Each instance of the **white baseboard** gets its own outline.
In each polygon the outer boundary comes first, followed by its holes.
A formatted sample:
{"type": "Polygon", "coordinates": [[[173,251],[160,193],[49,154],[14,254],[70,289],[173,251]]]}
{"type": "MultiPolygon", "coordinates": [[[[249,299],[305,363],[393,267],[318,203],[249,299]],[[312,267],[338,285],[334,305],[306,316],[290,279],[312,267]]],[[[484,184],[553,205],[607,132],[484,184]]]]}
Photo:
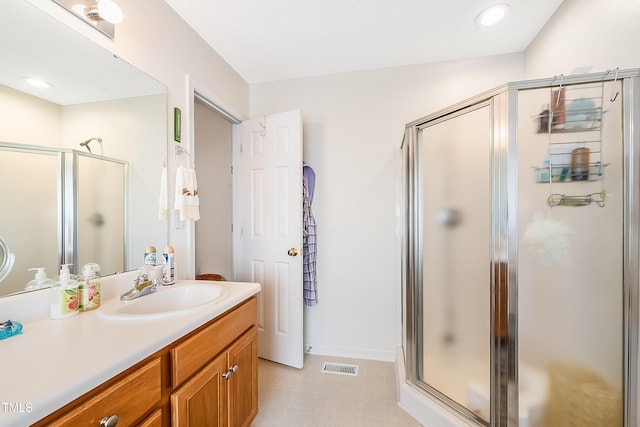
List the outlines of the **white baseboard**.
{"type": "Polygon", "coordinates": [[[382,361],[393,362],[396,360],[396,355],[394,351],[386,351],[367,349],[330,346],[316,346],[305,342],[304,348],[306,353],[317,355],[362,359],[382,361]]]}

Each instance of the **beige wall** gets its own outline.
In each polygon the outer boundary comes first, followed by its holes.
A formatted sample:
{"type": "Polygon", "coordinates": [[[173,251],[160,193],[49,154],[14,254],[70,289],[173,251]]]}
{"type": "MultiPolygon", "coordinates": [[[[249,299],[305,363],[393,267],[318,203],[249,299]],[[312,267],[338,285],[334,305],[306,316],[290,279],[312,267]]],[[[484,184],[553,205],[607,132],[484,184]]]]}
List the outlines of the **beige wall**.
{"type": "Polygon", "coordinates": [[[525,75],[527,79],[549,77],[562,74],[566,75],[579,66],[593,66],[592,72],[598,72],[616,68],[624,69],[640,67],[640,50],[635,46],[640,38],[640,2],[633,0],[565,0],[525,52],[525,75]]]}
{"type": "Polygon", "coordinates": [[[29,95],[6,86],[0,85],[0,115],[2,119],[2,125],[0,129],[0,141],[5,142],[36,145],[61,146],[61,120],[62,110],[60,105],[29,95]],[[37,126],[32,125],[37,122],[37,126]]]}

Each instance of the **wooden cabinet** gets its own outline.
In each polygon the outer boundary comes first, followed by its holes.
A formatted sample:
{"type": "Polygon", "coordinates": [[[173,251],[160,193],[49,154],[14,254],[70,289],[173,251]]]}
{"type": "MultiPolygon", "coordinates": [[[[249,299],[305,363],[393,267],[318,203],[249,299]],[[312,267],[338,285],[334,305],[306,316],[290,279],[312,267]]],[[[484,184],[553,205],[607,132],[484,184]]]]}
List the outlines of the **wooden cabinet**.
{"type": "Polygon", "coordinates": [[[216,318],[69,404],[33,425],[58,427],[75,426],[100,426],[101,420],[116,415],[118,419],[117,426],[141,426],[145,427],[176,426],[198,427],[203,426],[248,427],[257,415],[257,298],[253,296],[230,311],[216,318]]]}
{"type": "Polygon", "coordinates": [[[205,426],[209,427],[236,426],[249,426],[257,414],[257,327],[254,326],[223,353],[210,362],[198,373],[171,395],[172,426],[183,427],[205,426]]]}
{"type": "Polygon", "coordinates": [[[177,427],[212,426],[248,426],[257,414],[257,299],[253,298],[233,311],[233,315],[225,316],[198,331],[171,348],[172,386],[175,391],[171,396],[172,425],[177,427]]]}

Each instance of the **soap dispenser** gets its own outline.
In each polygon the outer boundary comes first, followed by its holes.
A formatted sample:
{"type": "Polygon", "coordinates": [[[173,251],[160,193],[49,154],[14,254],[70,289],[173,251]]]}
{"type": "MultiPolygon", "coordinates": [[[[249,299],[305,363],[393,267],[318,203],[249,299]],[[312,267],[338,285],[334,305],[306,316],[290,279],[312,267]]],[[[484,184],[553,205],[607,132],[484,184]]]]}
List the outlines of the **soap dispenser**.
{"type": "Polygon", "coordinates": [[[71,317],[77,315],[79,311],[78,283],[70,272],[69,267],[70,264],[65,264],[61,266],[59,278],[52,286],[50,292],[50,319],[61,319],[71,317]]]}
{"type": "Polygon", "coordinates": [[[39,267],[37,268],[32,268],[28,270],[31,271],[37,270],[34,280],[29,281],[25,288],[26,291],[41,289],[51,287],[54,281],[46,276],[45,267],[39,267]]]}
{"type": "Polygon", "coordinates": [[[100,266],[95,263],[87,263],[82,268],[82,273],[78,281],[79,283],[79,311],[86,311],[94,309],[100,306],[100,282],[99,278],[100,274],[100,266]]]}

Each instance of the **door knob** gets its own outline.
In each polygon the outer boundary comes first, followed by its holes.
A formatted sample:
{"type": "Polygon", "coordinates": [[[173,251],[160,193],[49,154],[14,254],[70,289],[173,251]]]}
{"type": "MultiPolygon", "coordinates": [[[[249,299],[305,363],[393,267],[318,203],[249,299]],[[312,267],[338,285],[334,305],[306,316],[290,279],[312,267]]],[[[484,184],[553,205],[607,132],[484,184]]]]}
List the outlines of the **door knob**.
{"type": "Polygon", "coordinates": [[[298,252],[296,248],[293,247],[288,250],[288,255],[293,257],[297,256],[298,252]]]}

